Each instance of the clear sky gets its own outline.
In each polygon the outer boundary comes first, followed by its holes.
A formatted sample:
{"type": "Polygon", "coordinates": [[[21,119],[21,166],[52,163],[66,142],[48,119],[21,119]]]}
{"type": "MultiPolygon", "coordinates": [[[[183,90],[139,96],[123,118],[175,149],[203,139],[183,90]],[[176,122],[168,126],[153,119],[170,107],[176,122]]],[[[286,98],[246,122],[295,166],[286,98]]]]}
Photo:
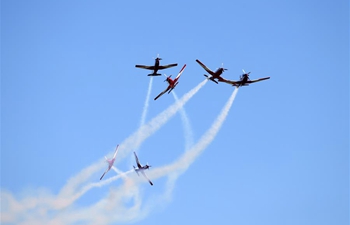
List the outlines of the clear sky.
{"type": "Polygon", "coordinates": [[[278,1],[236,0],[201,1],[48,1],[2,0],[1,5],[1,224],[204,224],[275,225],[286,224],[349,225],[349,1],[313,0],[278,1]],[[162,64],[178,63],[178,66],[160,72],[175,76],[183,65],[188,64],[174,92],[180,100],[177,104],[172,94],[165,94],[156,101],[152,99],[167,87],[163,77],[149,78],[147,70],[135,68],[135,64],[152,65],[157,54],[163,58],[162,64]],[[205,82],[204,71],[196,62],[197,58],[213,70],[223,65],[227,70],[223,75],[226,79],[237,80],[244,69],[251,72],[251,79],[270,76],[270,80],[240,88],[234,93],[234,87],[224,83],[205,82]],[[153,166],[146,172],[155,185],[151,187],[144,178],[131,171],[134,164],[133,151],[137,152],[142,164],[148,163],[153,166]],[[100,183],[99,178],[107,167],[103,156],[111,157],[117,143],[120,147],[115,164],[120,173],[110,170],[100,183]]]}

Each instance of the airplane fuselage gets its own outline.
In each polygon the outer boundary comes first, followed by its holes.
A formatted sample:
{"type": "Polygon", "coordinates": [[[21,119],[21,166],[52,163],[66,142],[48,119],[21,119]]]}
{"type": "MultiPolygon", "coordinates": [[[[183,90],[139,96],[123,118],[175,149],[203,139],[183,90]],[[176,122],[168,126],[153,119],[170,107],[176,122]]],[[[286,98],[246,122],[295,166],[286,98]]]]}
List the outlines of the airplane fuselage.
{"type": "Polygon", "coordinates": [[[206,74],[203,75],[212,81],[218,84],[218,82],[214,79],[218,79],[220,81],[224,79],[221,76],[222,72],[223,74],[224,68],[218,68],[215,72],[211,72],[210,75],[206,75],[206,74]]]}
{"type": "Polygon", "coordinates": [[[158,68],[159,70],[160,58],[157,58],[156,57],[154,66],[154,70],[153,74],[157,74],[158,68]]]}
{"type": "Polygon", "coordinates": [[[218,68],[214,73],[212,76],[214,77],[212,78],[216,78],[220,77],[224,70],[223,68],[218,68]]]}
{"type": "Polygon", "coordinates": [[[115,159],[114,157],[113,159],[107,160],[108,164],[108,168],[111,169],[114,163],[115,159]]]}
{"type": "Polygon", "coordinates": [[[146,165],[139,168],[141,170],[149,169],[150,166],[148,165],[146,165]]]}
{"type": "Polygon", "coordinates": [[[134,169],[136,172],[148,169],[151,167],[149,165],[145,165],[145,166],[138,167],[134,167],[134,169]]]}
{"type": "Polygon", "coordinates": [[[241,81],[239,86],[243,86],[246,85],[247,82],[249,78],[247,74],[243,74],[241,77],[241,81]]]}
{"type": "Polygon", "coordinates": [[[174,79],[174,80],[169,77],[168,76],[167,81],[171,88],[174,88],[176,84],[177,80],[178,79],[174,79]]]}
{"type": "Polygon", "coordinates": [[[148,165],[144,165],[146,166],[138,167],[139,168],[134,167],[134,169],[137,174],[138,176],[140,171],[141,172],[147,169],[149,169],[150,166],[148,165]]]}

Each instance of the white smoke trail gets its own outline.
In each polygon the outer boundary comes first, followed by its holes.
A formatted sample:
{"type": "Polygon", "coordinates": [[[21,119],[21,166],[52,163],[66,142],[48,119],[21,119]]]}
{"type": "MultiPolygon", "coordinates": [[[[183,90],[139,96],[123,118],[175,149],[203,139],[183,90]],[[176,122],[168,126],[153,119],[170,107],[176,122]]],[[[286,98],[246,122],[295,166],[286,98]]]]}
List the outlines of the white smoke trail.
{"type": "MultiPolygon", "coordinates": [[[[165,110],[159,114],[149,122],[141,127],[120,144],[119,149],[118,156],[116,160],[117,161],[126,156],[128,152],[136,149],[140,146],[143,141],[155,132],[171,118],[179,110],[201,89],[206,83],[208,79],[205,79],[195,87],[188,92],[180,99],[170,106],[165,110]]],[[[102,169],[103,163],[99,162],[92,165],[85,169],[80,173],[70,180],[72,181],[65,186],[69,188],[62,188],[65,190],[73,190],[76,186],[75,184],[79,182],[80,177],[82,177],[86,180],[92,174],[102,169]],[[72,182],[74,185],[71,185],[72,182]]],[[[72,194],[73,191],[65,191],[64,194],[67,195],[72,194]]]]}
{"type": "Polygon", "coordinates": [[[123,154],[119,154],[119,158],[126,157],[124,156],[128,154],[135,149],[138,148],[143,141],[155,132],[162,126],[184,106],[206,83],[208,79],[205,79],[199,84],[187,93],[178,101],[171,105],[165,110],[159,114],[149,122],[143,126],[139,129],[122,143],[119,147],[123,154]]]}
{"type": "Polygon", "coordinates": [[[149,172],[149,177],[155,179],[165,175],[172,171],[180,171],[184,172],[207,146],[211,143],[220,129],[223,123],[226,118],[234,100],[238,91],[237,87],[233,92],[228,101],[215,121],[210,128],[192,148],[188,151],[183,154],[180,158],[170,165],[164,166],[153,170],[149,172]]]}
{"type": "MultiPolygon", "coordinates": [[[[120,222],[130,222],[142,219],[148,215],[155,208],[159,208],[162,204],[162,200],[169,200],[172,190],[166,190],[162,196],[158,197],[153,197],[151,202],[142,203],[142,199],[140,195],[140,183],[146,183],[145,179],[139,178],[136,175],[128,176],[128,184],[126,181],[120,188],[110,191],[110,195],[100,201],[89,208],[83,208],[66,213],[59,218],[66,218],[66,223],[75,223],[81,221],[88,221],[92,224],[106,224],[120,222]],[[130,207],[128,207],[120,200],[124,198],[132,199],[134,204],[130,207]]],[[[164,176],[175,176],[170,178],[169,181],[174,183],[180,174],[184,173],[194,161],[215,138],[227,116],[239,89],[236,88],[220,113],[212,125],[194,146],[183,154],[179,159],[168,165],[147,171],[147,174],[152,181],[164,176]]],[[[52,220],[55,222],[62,221],[58,220],[52,220]]],[[[172,188],[174,184],[169,184],[172,188]]]]}
{"type": "MultiPolygon", "coordinates": [[[[148,110],[150,98],[151,90],[152,90],[153,76],[151,76],[150,79],[147,92],[145,101],[141,117],[139,129],[143,126],[144,126],[148,110]]],[[[129,163],[130,165],[132,161],[132,157],[130,157],[129,159],[129,163]]],[[[137,152],[140,146],[133,151],[135,151],[137,152]]]]}
{"type": "Polygon", "coordinates": [[[151,91],[152,90],[153,76],[151,76],[148,88],[146,97],[144,105],[142,114],[140,123],[140,127],[142,127],[145,123],[146,118],[148,110],[150,97],[151,91]]]}
{"type": "MultiPolygon", "coordinates": [[[[228,114],[230,109],[237,94],[239,88],[235,88],[235,89],[220,113],[212,125],[208,130],[195,145],[183,154],[179,159],[175,161],[172,164],[150,170],[148,174],[151,180],[155,180],[159,178],[167,175],[169,177],[167,185],[168,189],[159,199],[160,203],[171,199],[172,191],[175,185],[177,178],[188,169],[188,168],[193,162],[214,139],[219,131],[228,114]]],[[[148,208],[146,214],[152,210],[151,208],[148,208]]]]}
{"type": "Polygon", "coordinates": [[[126,172],[122,172],[118,170],[115,171],[118,171],[118,175],[112,177],[108,179],[102,181],[91,183],[85,186],[71,198],[76,199],[77,199],[86,193],[86,192],[95,187],[102,187],[113,182],[113,181],[117,180],[121,178],[127,178],[127,176],[126,175],[134,171],[133,169],[126,172]]]}
{"type": "MultiPolygon", "coordinates": [[[[184,107],[183,106],[180,110],[181,121],[182,121],[184,131],[185,145],[185,149],[186,151],[192,146],[194,142],[193,133],[191,126],[190,121],[188,117],[184,107]]],[[[173,96],[176,102],[180,101],[179,100],[175,92],[176,91],[172,91],[173,96]]]]}
{"type": "MultiPolygon", "coordinates": [[[[134,133],[130,136],[124,141],[120,145],[117,159],[119,160],[125,156],[126,152],[130,152],[138,148],[143,141],[159,129],[163,125],[173,116],[174,116],[176,112],[182,108],[187,102],[189,100],[207,83],[207,79],[205,79],[195,87],[185,94],[181,99],[177,101],[146,124],[142,126],[134,133]],[[122,149],[126,149],[124,152],[122,149]],[[120,154],[124,153],[124,155],[120,154]]],[[[87,169],[91,173],[91,169],[95,169],[94,164],[87,169]]],[[[101,166],[100,168],[97,170],[101,170],[101,166]]],[[[82,174],[79,174],[77,177],[82,174]]]]}
{"type": "MultiPolygon", "coordinates": [[[[84,187],[79,192],[75,191],[85,182],[91,178],[93,174],[102,170],[105,165],[100,159],[99,161],[82,170],[82,171],[70,179],[57,196],[51,195],[48,191],[35,193],[34,195],[17,200],[11,193],[1,189],[1,194],[0,198],[1,202],[1,222],[17,223],[18,224],[24,221],[33,221],[33,219],[40,220],[42,225],[52,214],[52,210],[62,210],[70,205],[85,192],[91,189],[89,185],[84,187]],[[40,211],[39,215],[35,214],[34,211],[40,211]]],[[[199,84],[183,96],[179,101],[174,103],[148,123],[141,127],[121,144],[120,144],[118,157],[117,161],[126,156],[128,152],[138,148],[143,141],[159,129],[163,125],[179,110],[206,84],[207,80],[204,80],[199,84]]],[[[121,177],[119,175],[102,182],[106,182],[107,183],[121,177]]],[[[91,187],[95,187],[97,184],[91,184],[91,187]]]]}
{"type": "MultiPolygon", "coordinates": [[[[193,135],[194,137],[193,132],[190,121],[187,115],[186,111],[184,107],[182,107],[181,111],[180,109],[180,114],[184,132],[185,147],[185,151],[187,151],[193,146],[194,140],[193,135]]],[[[174,187],[175,187],[176,181],[180,174],[175,171],[171,172],[173,173],[168,174],[168,179],[166,182],[165,190],[163,194],[159,196],[156,202],[159,202],[165,204],[163,203],[168,202],[171,200],[174,187]]],[[[175,101],[179,101],[179,100],[174,90],[172,93],[175,100],[175,101]]]]}

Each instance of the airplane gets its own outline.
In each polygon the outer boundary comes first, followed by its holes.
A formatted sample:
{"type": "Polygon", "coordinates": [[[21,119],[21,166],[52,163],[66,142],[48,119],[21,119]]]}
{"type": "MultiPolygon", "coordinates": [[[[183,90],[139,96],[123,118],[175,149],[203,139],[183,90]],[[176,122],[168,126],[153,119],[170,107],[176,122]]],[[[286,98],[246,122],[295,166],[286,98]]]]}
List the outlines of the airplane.
{"type": "Polygon", "coordinates": [[[200,61],[197,59],[196,58],[196,62],[200,64],[199,65],[205,69],[210,75],[206,75],[206,74],[203,75],[212,81],[218,84],[218,82],[214,79],[218,79],[218,81],[224,81],[225,79],[221,77],[221,74],[226,70],[228,69],[226,69],[221,67],[219,68],[214,72],[207,67],[200,61]]]}
{"type": "Polygon", "coordinates": [[[137,165],[138,168],[137,168],[134,166],[133,166],[135,171],[139,177],[139,172],[141,172],[143,176],[147,179],[150,184],[153,185],[153,184],[149,179],[144,172],[144,170],[149,169],[150,166],[151,168],[151,166],[147,164],[144,166],[141,165],[137,156],[135,152],[134,151],[135,158],[137,165]]]}
{"type": "Polygon", "coordinates": [[[249,84],[266,80],[271,78],[269,77],[260,78],[255,80],[250,80],[249,76],[250,72],[247,73],[243,70],[242,69],[243,73],[240,77],[240,80],[238,81],[234,81],[223,79],[225,80],[221,81],[226,83],[231,84],[234,86],[238,87],[243,86],[249,86],[249,84]]]}
{"type": "Polygon", "coordinates": [[[159,76],[162,75],[158,73],[157,74],[158,70],[160,70],[176,66],[178,65],[177,63],[165,65],[158,65],[160,64],[160,60],[162,60],[162,58],[159,58],[159,54],[156,59],[155,57],[155,62],[154,66],[139,65],[135,65],[136,68],[141,68],[151,70],[153,70],[153,73],[147,75],[150,76],[159,76]]]}
{"type": "Polygon", "coordinates": [[[166,80],[169,84],[167,88],[156,97],[153,99],[156,100],[161,96],[168,91],[168,94],[175,88],[178,83],[178,79],[179,79],[186,66],[186,63],[182,68],[178,74],[175,79],[171,79],[171,75],[166,78],[167,79],[163,81],[165,82],[166,80]]]}
{"type": "Polygon", "coordinates": [[[118,146],[120,145],[117,145],[115,151],[114,155],[112,159],[107,159],[106,155],[105,157],[107,164],[108,162],[108,167],[101,177],[100,180],[102,180],[102,179],[107,172],[111,169],[113,165],[118,151],[118,146]]]}

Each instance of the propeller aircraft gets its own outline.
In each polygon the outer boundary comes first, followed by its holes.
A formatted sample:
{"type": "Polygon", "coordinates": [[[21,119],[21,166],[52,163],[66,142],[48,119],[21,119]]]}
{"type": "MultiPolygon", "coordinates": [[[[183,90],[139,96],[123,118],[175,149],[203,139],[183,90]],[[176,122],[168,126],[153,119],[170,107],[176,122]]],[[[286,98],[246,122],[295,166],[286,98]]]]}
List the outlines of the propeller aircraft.
{"type": "Polygon", "coordinates": [[[225,79],[221,77],[221,75],[226,69],[222,67],[219,68],[214,72],[207,67],[200,61],[197,59],[196,58],[196,62],[210,74],[211,75],[207,75],[205,74],[203,75],[212,81],[218,84],[218,82],[214,79],[217,79],[219,81],[224,81],[225,79]]]}
{"type": "Polygon", "coordinates": [[[116,157],[118,150],[118,146],[120,145],[117,145],[115,151],[114,155],[112,159],[108,159],[105,155],[106,162],[108,163],[108,167],[101,177],[100,180],[102,180],[102,179],[107,172],[112,168],[116,157]]]}
{"type": "Polygon", "coordinates": [[[167,88],[156,97],[153,99],[156,100],[165,93],[168,92],[168,94],[176,87],[179,82],[178,81],[178,80],[180,77],[186,66],[186,63],[182,68],[178,74],[175,78],[176,79],[172,79],[171,76],[171,75],[167,77],[164,81],[164,82],[167,81],[169,85],[168,86],[167,88]]]}
{"type": "Polygon", "coordinates": [[[249,86],[249,84],[262,81],[265,80],[270,79],[270,77],[266,77],[253,80],[250,80],[249,76],[250,72],[248,72],[248,73],[243,70],[242,69],[243,73],[240,77],[240,79],[239,81],[235,81],[227,80],[225,79],[221,81],[232,85],[237,87],[244,86],[249,86]]]}
{"type": "Polygon", "coordinates": [[[162,58],[159,58],[159,54],[156,59],[155,57],[155,64],[153,66],[139,65],[135,65],[136,68],[140,68],[144,69],[153,70],[153,73],[147,75],[150,76],[159,76],[162,75],[158,73],[157,74],[158,70],[160,70],[176,66],[178,65],[177,63],[165,65],[160,65],[160,60],[162,60],[162,58]]]}
{"type": "Polygon", "coordinates": [[[139,177],[139,172],[141,172],[141,173],[148,181],[152,186],[153,184],[146,175],[144,171],[145,170],[150,168],[148,167],[152,167],[151,166],[147,164],[144,166],[141,165],[137,156],[135,152],[134,151],[135,159],[137,164],[137,168],[134,166],[133,166],[135,171],[139,177]]]}

